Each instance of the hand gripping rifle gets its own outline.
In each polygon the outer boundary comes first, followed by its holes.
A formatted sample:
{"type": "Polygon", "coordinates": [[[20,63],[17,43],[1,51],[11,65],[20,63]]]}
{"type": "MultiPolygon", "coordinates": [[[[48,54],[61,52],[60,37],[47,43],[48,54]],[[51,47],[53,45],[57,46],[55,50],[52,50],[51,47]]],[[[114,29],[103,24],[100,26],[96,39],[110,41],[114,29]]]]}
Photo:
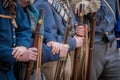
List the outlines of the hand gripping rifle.
{"type": "MultiPolygon", "coordinates": [[[[85,80],[86,75],[85,75],[87,71],[86,65],[87,67],[86,63],[87,65],[88,53],[88,26],[86,25],[84,25],[85,33],[85,44],[82,50],[81,46],[80,48],[76,48],[75,51],[74,63],[73,67],[73,71],[72,80],[77,80],[78,73],[78,69],[80,68],[81,73],[80,71],[79,73],[81,74],[79,75],[81,80],[85,80]]],[[[84,5],[80,4],[79,8],[80,8],[78,16],[79,18],[79,25],[83,25],[83,14],[84,16],[83,11],[84,5]]]]}
{"type": "MultiPolygon", "coordinates": [[[[72,80],[77,80],[78,68],[78,64],[80,60],[79,57],[80,59],[81,49],[82,48],[76,48],[75,51],[74,60],[73,71],[72,80]]],[[[83,23],[83,16],[82,9],[82,5],[80,5],[80,14],[78,15],[79,17],[79,24],[82,25],[83,23]]]]}
{"type": "MultiPolygon", "coordinates": [[[[61,75],[63,74],[63,80],[65,80],[65,77],[63,73],[64,73],[64,71],[65,65],[68,57],[68,53],[67,56],[63,58],[61,58],[58,60],[55,74],[54,80],[60,80],[61,75]],[[62,73],[62,69],[63,67],[63,71],[62,73]]],[[[63,39],[62,43],[65,44],[67,44],[67,40],[71,26],[71,17],[70,13],[66,13],[68,14],[68,18],[66,27],[63,39]]],[[[68,8],[69,7],[70,9],[70,5],[68,0],[66,0],[68,8]]]]}
{"type": "MultiPolygon", "coordinates": [[[[38,67],[40,67],[41,64],[40,64],[41,63],[41,53],[42,52],[41,49],[42,49],[42,37],[40,37],[40,30],[41,30],[42,19],[43,19],[44,11],[43,10],[40,10],[39,14],[40,12],[39,19],[38,18],[37,27],[36,27],[35,36],[34,36],[34,41],[32,47],[37,47],[38,46],[38,56],[37,59],[38,60],[37,63],[39,63],[39,64],[37,64],[36,68],[37,67],[37,69],[39,69],[38,67]],[[41,44],[40,43],[41,43],[41,44]]],[[[28,63],[28,69],[27,69],[26,75],[25,75],[25,80],[30,80],[30,77],[33,69],[34,61],[29,61],[29,63],[28,63]]],[[[38,70],[37,70],[38,71],[38,70]]],[[[38,72],[37,72],[38,73],[38,72]]],[[[37,75],[37,74],[36,74],[37,75]]],[[[40,80],[40,79],[39,80],[40,80]]]]}

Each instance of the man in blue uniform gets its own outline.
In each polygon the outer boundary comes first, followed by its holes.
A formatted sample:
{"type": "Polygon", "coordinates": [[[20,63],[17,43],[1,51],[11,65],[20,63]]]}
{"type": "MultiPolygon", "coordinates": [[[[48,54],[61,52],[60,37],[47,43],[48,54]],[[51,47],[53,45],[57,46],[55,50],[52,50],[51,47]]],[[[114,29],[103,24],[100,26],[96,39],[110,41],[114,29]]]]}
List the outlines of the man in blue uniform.
{"type": "MultiPolygon", "coordinates": [[[[29,48],[31,46],[30,43],[32,32],[31,34],[31,29],[28,23],[28,21],[22,9],[18,3],[17,0],[0,0],[0,6],[1,4],[0,9],[0,76],[1,80],[16,80],[14,75],[13,72],[13,66],[16,61],[26,61],[24,62],[31,60],[36,60],[37,54],[38,53],[29,52],[31,53],[26,52],[27,48],[29,48]],[[29,56],[26,56],[27,55],[29,56]]],[[[37,51],[34,47],[33,49],[29,49],[29,50],[38,52],[37,51]]]]}
{"type": "MultiPolygon", "coordinates": [[[[21,1],[23,0],[18,0],[20,4],[24,9],[24,11],[25,11],[27,15],[29,20],[29,24],[31,25],[32,31],[34,34],[35,29],[34,29],[37,23],[37,19],[40,14],[39,13],[36,9],[32,4],[34,1],[35,0],[27,0],[21,1]],[[32,16],[33,16],[31,20],[30,17],[32,16]],[[29,12],[28,10],[29,8],[29,12]],[[30,11],[31,9],[31,13],[30,11]]],[[[42,55],[42,63],[53,61],[57,60],[58,59],[60,58],[58,57],[62,57],[67,55],[65,54],[68,50],[69,47],[65,44],[62,46],[61,44],[55,43],[53,44],[55,45],[59,45],[59,48],[61,45],[63,49],[64,48],[67,50],[60,53],[62,54],[58,55],[60,54],[53,55],[51,49],[51,47],[50,49],[47,45],[46,46],[44,42],[42,46],[42,52],[43,50],[42,55]]],[[[41,33],[44,37],[44,26],[42,23],[42,28],[43,28],[41,32],[41,33]]],[[[44,18],[42,19],[44,20],[44,18]]],[[[44,21],[42,22],[44,23],[44,21]]]]}
{"type": "MultiPolygon", "coordinates": [[[[44,33],[44,43],[51,48],[52,48],[52,52],[55,56],[56,53],[57,55],[60,50],[60,53],[63,49],[63,52],[65,48],[60,47],[60,44],[62,44],[63,38],[65,31],[68,18],[68,14],[71,13],[70,15],[72,16],[71,23],[73,27],[70,29],[74,32],[75,31],[74,26],[77,25],[77,22],[74,17],[72,13],[67,7],[64,3],[65,2],[61,2],[57,0],[54,0],[52,3],[52,0],[36,0],[34,3],[35,6],[39,11],[41,7],[43,9],[45,10],[44,25],[45,30],[44,33]]],[[[69,51],[71,51],[75,50],[76,47],[81,47],[83,43],[84,35],[84,30],[82,26],[79,26],[80,31],[81,30],[79,34],[83,37],[76,36],[72,37],[71,36],[71,35],[68,36],[67,43],[69,47],[69,51]]],[[[54,65],[54,61],[52,65],[52,63],[46,63],[50,65],[50,66],[45,67],[45,69],[48,76],[49,74],[49,78],[47,77],[48,80],[53,80],[55,72],[56,66],[56,62],[54,65]],[[48,72],[49,71],[51,72],[48,72]]],[[[68,58],[67,63],[70,63],[65,66],[67,66],[65,74],[66,75],[65,79],[68,80],[70,79],[71,73],[71,61],[69,61],[68,60],[70,60],[70,57],[68,57],[68,58]]]]}
{"type": "MultiPolygon", "coordinates": [[[[115,33],[116,33],[118,39],[120,37],[119,34],[119,26],[120,28],[119,21],[120,17],[118,16],[117,5],[116,7],[117,3],[117,0],[99,0],[101,1],[101,5],[100,8],[97,13],[97,22],[95,34],[94,43],[93,58],[92,58],[93,60],[92,61],[91,80],[120,80],[120,55],[117,49],[116,50],[116,46],[115,33]],[[117,23],[116,18],[116,16],[118,21],[117,23]],[[117,26],[116,28],[116,24],[118,24],[117,26]],[[117,17],[116,15],[117,13],[117,17]]],[[[90,14],[87,16],[91,19],[92,18],[92,14],[90,14]]],[[[86,8],[86,10],[89,9],[90,5],[89,7],[86,8]]],[[[119,42],[118,40],[118,44],[119,46],[119,42]]],[[[87,10],[89,11],[91,10],[87,10]]]]}
{"type": "MultiPolygon", "coordinates": [[[[20,4],[23,8],[26,13],[29,20],[29,23],[32,29],[33,34],[34,34],[37,22],[38,16],[40,15],[38,11],[33,7],[35,6],[32,6],[31,1],[32,0],[27,0],[21,1],[23,0],[18,0],[20,4]],[[32,15],[32,19],[31,17],[32,15]]],[[[59,45],[59,48],[61,45],[63,49],[64,47],[65,51],[61,51],[60,54],[57,54],[53,55],[52,53],[52,49],[45,44],[43,42],[42,47],[42,55],[41,60],[42,58],[42,63],[44,63],[57,60],[61,57],[67,56],[66,55],[69,47],[67,47],[69,46],[65,44],[63,45],[56,43],[53,44],[55,45],[59,45]]],[[[24,80],[24,78],[26,71],[27,65],[25,64],[21,64],[17,63],[15,66],[15,72],[17,75],[16,76],[18,80],[24,80]],[[19,74],[16,73],[20,72],[19,73],[19,74]]],[[[37,53],[36,48],[31,48],[33,47],[30,48],[23,53],[31,53],[29,52],[33,53],[37,53]]],[[[35,71],[34,74],[31,75],[31,80],[35,79],[35,71]]],[[[44,28],[44,25],[42,25],[42,28],[44,28]]],[[[44,35],[43,32],[42,30],[42,35],[44,35]]],[[[15,58],[18,59],[19,61],[19,58],[15,58]]],[[[34,0],[33,1],[34,3],[34,0]]]]}

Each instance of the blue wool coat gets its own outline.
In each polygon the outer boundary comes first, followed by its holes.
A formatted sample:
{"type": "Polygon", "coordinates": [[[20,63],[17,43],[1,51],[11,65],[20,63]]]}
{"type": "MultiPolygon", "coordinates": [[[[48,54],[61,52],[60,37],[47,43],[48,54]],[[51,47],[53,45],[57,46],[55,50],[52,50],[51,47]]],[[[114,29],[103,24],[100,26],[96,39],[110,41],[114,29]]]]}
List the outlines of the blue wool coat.
{"type": "MultiPolygon", "coordinates": [[[[115,17],[113,14],[111,10],[108,6],[104,1],[105,0],[99,0],[101,1],[101,5],[99,10],[97,12],[96,29],[95,32],[95,36],[94,40],[95,38],[94,42],[100,42],[100,41],[112,43],[115,39],[115,29],[116,21],[115,23],[116,13],[117,8],[116,5],[117,4],[116,0],[106,0],[111,7],[115,15],[115,17]]],[[[89,18],[91,19],[88,20],[93,20],[91,18],[93,18],[93,16],[90,16],[93,14],[89,14],[88,17],[89,18]]]]}
{"type": "MultiPolygon", "coordinates": [[[[62,18],[57,12],[47,1],[48,0],[36,0],[34,4],[35,8],[36,7],[39,11],[41,7],[43,9],[45,10],[44,25],[44,31],[45,29],[44,34],[44,43],[46,43],[50,41],[56,41],[62,43],[63,38],[66,26],[66,24],[63,20],[62,18]]],[[[67,42],[70,47],[69,49],[70,51],[75,49],[76,45],[76,40],[69,36],[68,37],[67,42]]],[[[77,24],[76,20],[74,19],[76,18],[72,18],[72,25],[73,25],[77,24]]]]}
{"type": "MultiPolygon", "coordinates": [[[[103,41],[104,37],[103,39],[104,34],[108,33],[108,35],[107,36],[110,42],[113,42],[115,38],[115,33],[114,35],[115,31],[114,33],[115,25],[115,18],[111,10],[110,9],[103,0],[101,0],[101,4],[100,8],[97,13],[98,13],[97,16],[97,22],[96,29],[95,42],[103,41]]],[[[108,3],[109,5],[110,3],[111,7],[115,13],[116,15],[116,1],[110,0],[106,0],[108,3]]]]}
{"type": "MultiPolygon", "coordinates": [[[[36,29],[37,23],[37,22],[39,15],[42,15],[38,13],[40,12],[40,10],[38,11],[33,5],[29,5],[29,7],[28,5],[25,11],[28,17],[29,23],[31,26],[32,31],[34,34],[36,29]]],[[[49,47],[44,43],[42,45],[42,63],[44,63],[57,60],[58,58],[59,60],[59,55],[58,54],[54,55],[51,53],[51,48],[49,47]]],[[[41,28],[41,32],[40,30],[41,35],[44,35],[44,26],[42,23],[41,28]]],[[[43,17],[43,19],[44,19],[44,18],[43,17]]],[[[44,23],[44,22],[43,21],[43,23],[44,23]]]]}
{"type": "MultiPolygon", "coordinates": [[[[119,38],[120,36],[120,17],[117,4],[117,0],[112,1],[114,0],[106,0],[113,10],[115,15],[115,17],[109,7],[105,4],[103,0],[101,0],[101,6],[97,13],[98,13],[97,20],[96,33],[95,38],[95,42],[97,42],[103,40],[103,37],[101,36],[105,35],[103,34],[107,32],[109,34],[107,36],[110,42],[113,42],[115,39],[115,37],[119,38]],[[116,19],[116,23],[115,21],[116,19]]],[[[117,48],[120,48],[120,40],[118,40],[117,43],[117,48]]]]}
{"type": "MultiPolygon", "coordinates": [[[[17,9],[16,20],[18,27],[19,28],[15,28],[11,22],[11,20],[9,19],[1,18],[0,16],[0,63],[4,63],[8,65],[6,68],[6,66],[2,67],[0,67],[0,80],[15,80],[14,74],[13,73],[12,68],[14,64],[15,60],[12,55],[13,54],[11,54],[14,47],[19,46],[24,46],[28,48],[30,47],[31,33],[31,28],[28,24],[28,21],[25,14],[24,13],[21,7],[17,4],[17,9]]],[[[9,15],[7,10],[5,9],[3,9],[2,5],[2,1],[0,0],[0,14],[7,15],[9,15]]]]}

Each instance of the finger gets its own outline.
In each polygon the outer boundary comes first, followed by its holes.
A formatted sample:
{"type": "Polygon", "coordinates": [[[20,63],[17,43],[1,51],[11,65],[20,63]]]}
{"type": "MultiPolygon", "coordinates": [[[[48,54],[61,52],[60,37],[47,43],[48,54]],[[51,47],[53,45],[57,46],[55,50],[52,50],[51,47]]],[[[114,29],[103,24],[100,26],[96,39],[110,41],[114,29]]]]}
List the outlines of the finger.
{"type": "Polygon", "coordinates": [[[84,33],[77,32],[77,36],[84,37],[84,33]]]}
{"type": "Polygon", "coordinates": [[[52,47],[53,42],[51,41],[47,43],[47,46],[52,47]]]}
{"type": "Polygon", "coordinates": [[[46,45],[49,47],[53,46],[49,43],[46,45]]]}
{"type": "Polygon", "coordinates": [[[76,33],[81,34],[85,34],[84,30],[76,30],[76,33]]]}
{"type": "Polygon", "coordinates": [[[33,57],[32,56],[31,60],[36,61],[37,59],[33,57]]]}
{"type": "Polygon", "coordinates": [[[38,52],[34,52],[32,51],[28,53],[35,56],[39,55],[38,54],[38,52]]]}
{"type": "Polygon", "coordinates": [[[31,55],[30,58],[30,60],[37,60],[37,56],[31,55]]]}
{"type": "Polygon", "coordinates": [[[21,56],[19,53],[16,57],[16,59],[19,59],[21,56]]]}
{"type": "Polygon", "coordinates": [[[78,30],[75,31],[78,32],[84,33],[84,29],[80,29],[78,30]]]}
{"type": "Polygon", "coordinates": [[[84,28],[80,27],[78,27],[77,26],[76,31],[83,30],[84,32],[84,28]]]}
{"type": "Polygon", "coordinates": [[[21,49],[22,48],[17,48],[17,50],[15,54],[15,58],[17,58],[21,56],[22,54],[23,56],[23,53],[21,49]]]}
{"type": "Polygon", "coordinates": [[[56,51],[57,53],[57,48],[53,47],[52,50],[53,55],[55,55],[56,51]]]}
{"type": "Polygon", "coordinates": [[[84,30],[76,30],[76,33],[85,33],[84,30]]]}
{"type": "Polygon", "coordinates": [[[38,54],[38,52],[30,50],[26,50],[28,51],[24,52],[24,54],[30,56],[28,55],[32,55],[37,56],[38,54]]]}
{"type": "Polygon", "coordinates": [[[85,29],[80,27],[75,29],[78,30],[83,30],[84,32],[85,29]]]}
{"type": "Polygon", "coordinates": [[[33,47],[28,49],[30,51],[37,52],[39,50],[37,48],[33,47]]]}
{"type": "Polygon", "coordinates": [[[77,36],[84,37],[84,34],[80,33],[77,33],[77,36]]]}
{"type": "Polygon", "coordinates": [[[31,55],[31,58],[37,59],[37,56],[35,55],[31,55]]]}
{"type": "Polygon", "coordinates": [[[14,56],[14,58],[18,59],[16,58],[19,57],[21,55],[19,51],[17,50],[14,56]]]}
{"type": "Polygon", "coordinates": [[[59,52],[59,50],[57,50],[56,53],[57,55],[59,52]]]}
{"type": "Polygon", "coordinates": [[[12,55],[16,55],[15,54],[17,50],[15,47],[12,52],[12,55]]]}

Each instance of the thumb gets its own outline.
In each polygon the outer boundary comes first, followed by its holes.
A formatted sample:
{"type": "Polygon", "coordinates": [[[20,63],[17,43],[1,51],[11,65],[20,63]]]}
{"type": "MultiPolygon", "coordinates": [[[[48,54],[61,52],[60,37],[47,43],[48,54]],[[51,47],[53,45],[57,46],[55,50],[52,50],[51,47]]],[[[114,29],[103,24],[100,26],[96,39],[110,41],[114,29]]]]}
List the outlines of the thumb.
{"type": "Polygon", "coordinates": [[[50,42],[48,42],[47,45],[48,47],[52,47],[52,41],[50,42]]]}

